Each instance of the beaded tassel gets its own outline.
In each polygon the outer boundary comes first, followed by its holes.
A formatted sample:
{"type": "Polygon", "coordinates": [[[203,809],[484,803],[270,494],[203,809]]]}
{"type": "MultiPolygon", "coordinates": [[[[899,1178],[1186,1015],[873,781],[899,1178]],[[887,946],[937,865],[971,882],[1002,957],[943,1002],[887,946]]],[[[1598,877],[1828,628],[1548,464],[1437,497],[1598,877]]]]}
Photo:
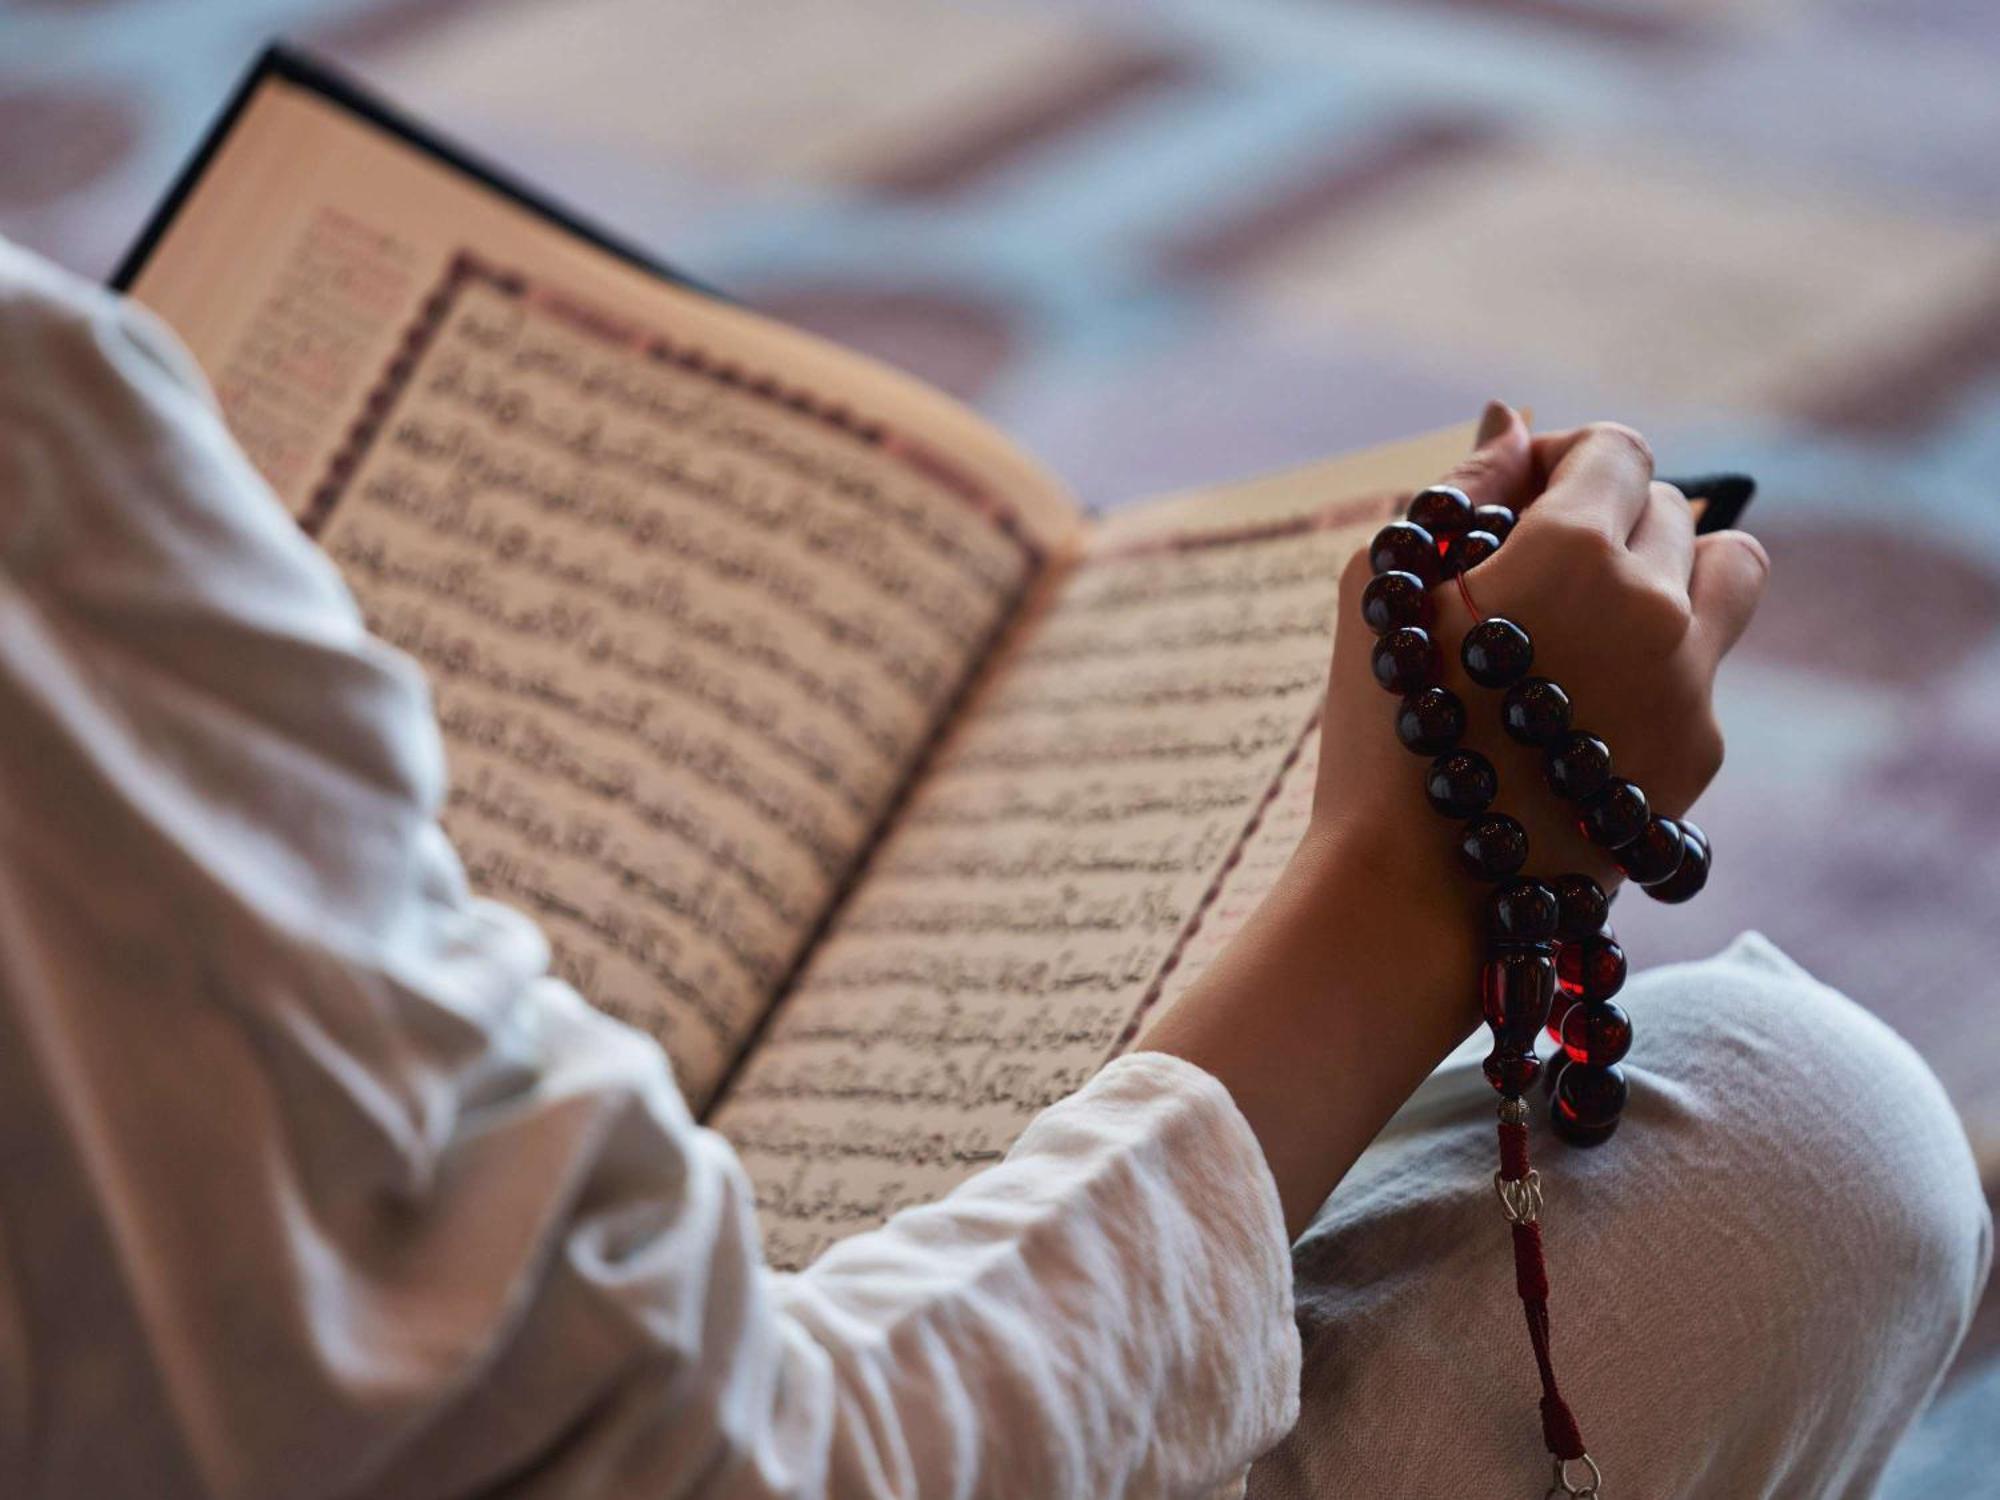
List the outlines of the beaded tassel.
{"type": "Polygon", "coordinates": [[[1549,1495],[1596,1496],[1602,1475],[1585,1448],[1578,1425],[1559,1388],[1550,1352],[1549,1286],[1540,1229],[1542,1198],[1539,1173],[1529,1165],[1526,1102],[1516,1097],[1503,1102],[1498,1125],[1501,1165],[1495,1174],[1495,1186],[1511,1227],[1518,1294],[1522,1302],[1542,1389],[1540,1408],[1544,1443],[1552,1457],[1553,1475],[1549,1495]],[[1581,1465],[1586,1476],[1574,1484],[1569,1476],[1571,1464],[1581,1465]]]}

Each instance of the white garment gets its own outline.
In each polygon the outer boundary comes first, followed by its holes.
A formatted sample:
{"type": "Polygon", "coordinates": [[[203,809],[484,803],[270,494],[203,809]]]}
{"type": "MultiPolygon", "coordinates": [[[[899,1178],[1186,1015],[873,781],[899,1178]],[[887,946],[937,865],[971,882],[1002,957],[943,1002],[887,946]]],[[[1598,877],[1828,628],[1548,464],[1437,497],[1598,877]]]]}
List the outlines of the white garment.
{"type": "Polygon", "coordinates": [[[692,1122],[657,1048],[548,978],[544,939],[523,917],[473,898],[434,819],[444,773],[425,688],[412,664],[367,636],[333,569],[296,529],[231,444],[187,359],[149,318],[0,243],[0,1495],[42,1497],[846,1496],[1146,1496],[1197,1493],[1238,1472],[1294,1419],[1298,1357],[1280,1205],[1254,1139],[1218,1082],[1159,1055],[1126,1058],[1034,1123],[1003,1165],[789,1277],[763,1268],[745,1175],[724,1141],[692,1122]]]}

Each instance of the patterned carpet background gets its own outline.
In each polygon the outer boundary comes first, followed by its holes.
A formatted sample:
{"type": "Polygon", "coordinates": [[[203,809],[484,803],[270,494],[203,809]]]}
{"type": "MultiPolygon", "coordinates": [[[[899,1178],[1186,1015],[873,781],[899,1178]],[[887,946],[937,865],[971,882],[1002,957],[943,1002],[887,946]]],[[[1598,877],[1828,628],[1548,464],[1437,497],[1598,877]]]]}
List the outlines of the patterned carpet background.
{"type": "MultiPolygon", "coordinates": [[[[1534,406],[1544,426],[1612,415],[1646,427],[1669,467],[1743,466],[1765,482],[1752,519],[1777,561],[1771,597],[1725,681],[1730,769],[1700,813],[1722,851],[1710,897],[1688,909],[1626,908],[1628,942],[1645,962],[1709,951],[1753,925],[1909,1035],[1947,1082],[1994,1184],[2000,1175],[2000,95],[2000,7],[1980,0],[1450,0],[946,5],[934,0],[236,0],[0,0],[0,231],[94,274],[109,267],[257,45],[281,32],[348,65],[397,99],[719,286],[931,377],[983,407],[1101,507],[1468,418],[1490,394],[1534,406]]],[[[1992,1316],[1893,1493],[1945,1483],[1970,1454],[1992,1474],[2000,1316],[1992,1316]]]]}

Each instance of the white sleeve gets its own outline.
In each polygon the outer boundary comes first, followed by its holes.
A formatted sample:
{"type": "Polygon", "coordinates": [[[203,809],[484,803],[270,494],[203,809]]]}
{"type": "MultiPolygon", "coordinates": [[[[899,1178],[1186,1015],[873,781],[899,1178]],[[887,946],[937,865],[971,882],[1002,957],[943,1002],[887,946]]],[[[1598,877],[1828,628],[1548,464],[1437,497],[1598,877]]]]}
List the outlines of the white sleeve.
{"type": "Polygon", "coordinates": [[[659,1050],[548,977],[545,941],[523,917],[473,897],[436,822],[444,765],[421,675],[364,631],[343,586],[234,450],[185,357],[151,319],[0,242],[0,1143],[0,1493],[22,1497],[647,1496],[1136,1496],[1198,1493],[1228,1478],[1286,1430],[1295,1414],[1298,1354],[1280,1206],[1253,1138],[1219,1083],[1159,1055],[1126,1058],[1036,1121],[1002,1165],[788,1277],[763,1267],[748,1180],[726,1143],[691,1120],[659,1050]]]}

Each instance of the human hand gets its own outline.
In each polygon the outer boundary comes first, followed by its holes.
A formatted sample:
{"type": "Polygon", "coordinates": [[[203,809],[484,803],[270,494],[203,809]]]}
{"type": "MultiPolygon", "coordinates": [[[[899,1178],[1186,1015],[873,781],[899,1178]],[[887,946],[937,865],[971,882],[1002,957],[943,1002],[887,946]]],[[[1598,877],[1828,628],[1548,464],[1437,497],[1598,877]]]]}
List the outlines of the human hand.
{"type": "MultiPolygon", "coordinates": [[[[1657,814],[1685,814],[1719,769],[1724,745],[1712,704],[1716,667],[1747,625],[1761,597],[1770,562],[1760,544],[1741,531],[1695,537],[1693,511],[1678,490],[1652,481],[1651,448],[1630,428],[1603,423],[1531,438],[1517,414],[1495,405],[1481,431],[1486,440],[1442,482],[1461,488],[1477,504],[1503,504],[1517,511],[1518,523],[1501,551],[1467,571],[1466,582],[1483,612],[1520,623],[1534,641],[1533,674],[1560,682],[1572,701],[1575,727],[1598,735],[1613,751],[1616,773],[1640,784],[1657,814]]],[[[1315,832],[1413,885],[1468,886],[1452,855],[1456,825],[1433,812],[1422,793],[1427,758],[1406,750],[1392,731],[1394,701],[1375,683],[1368,663],[1376,639],[1359,616],[1359,596],[1372,574],[1365,554],[1356,556],[1343,577],[1315,811],[1315,832]]],[[[1499,693],[1472,684],[1459,661],[1459,642],[1472,619],[1456,588],[1446,584],[1432,593],[1446,683],[1468,709],[1464,746],[1484,754],[1499,772],[1500,793],[1492,806],[1521,820],[1530,836],[1529,870],[1544,875],[1583,870],[1611,891],[1622,877],[1610,858],[1578,833],[1574,807],[1549,791],[1541,752],[1514,742],[1499,727],[1499,693]]]]}
{"type": "MultiPolygon", "coordinates": [[[[1393,730],[1395,700],[1376,685],[1369,662],[1376,638],[1359,616],[1359,598],[1372,573],[1365,552],[1347,568],[1342,584],[1312,825],[1284,875],[1231,943],[1140,1043],[1191,1060],[1224,1081],[1263,1147],[1294,1235],[1408,1094],[1477,1022],[1482,886],[1457,866],[1455,824],[1434,812],[1423,793],[1427,759],[1405,749],[1393,730]]],[[[1689,505],[1674,489],[1651,483],[1651,450],[1630,429],[1600,424],[1532,439],[1516,413],[1494,407],[1475,453],[1442,479],[1481,504],[1508,504],[1520,517],[1505,546],[1466,579],[1484,613],[1514,619],[1533,636],[1536,674],[1557,679],[1573,698],[1575,725],[1595,731],[1612,748],[1618,772],[1642,784],[1658,812],[1684,813],[1719,769],[1723,749],[1711,698],[1717,664],[1745,627],[1761,595],[1769,563],[1758,543],[1737,532],[1695,538],[1689,505]]],[[[1519,817],[1531,836],[1529,871],[1586,871],[1612,889],[1618,870],[1575,830],[1573,809],[1547,788],[1540,753],[1514,743],[1500,730],[1498,694],[1471,684],[1459,664],[1458,644],[1471,619],[1454,587],[1432,592],[1447,683],[1467,705],[1465,744],[1490,757],[1500,776],[1495,808],[1519,817]]]]}

